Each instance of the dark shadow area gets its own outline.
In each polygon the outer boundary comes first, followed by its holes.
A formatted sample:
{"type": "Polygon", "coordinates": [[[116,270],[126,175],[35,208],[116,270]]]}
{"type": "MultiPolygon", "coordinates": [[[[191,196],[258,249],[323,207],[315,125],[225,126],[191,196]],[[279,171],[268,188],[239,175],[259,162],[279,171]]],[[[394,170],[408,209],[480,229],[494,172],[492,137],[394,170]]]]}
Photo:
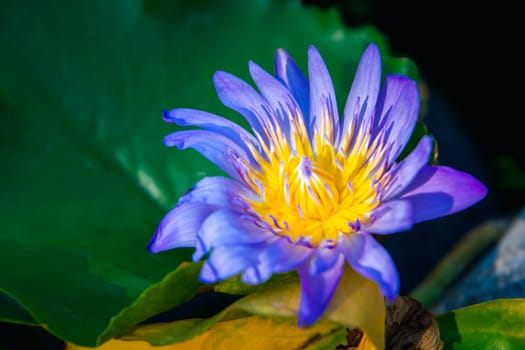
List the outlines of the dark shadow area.
{"type": "Polygon", "coordinates": [[[9,323],[0,323],[0,349],[13,350],[63,350],[65,346],[63,341],[55,337],[40,327],[28,326],[9,323]]]}
{"type": "Polygon", "coordinates": [[[213,316],[223,310],[223,309],[243,296],[232,295],[224,293],[212,292],[196,295],[193,299],[186,303],[165,312],[157,315],[143,322],[143,324],[177,321],[178,320],[194,318],[208,318],[213,316]]]}

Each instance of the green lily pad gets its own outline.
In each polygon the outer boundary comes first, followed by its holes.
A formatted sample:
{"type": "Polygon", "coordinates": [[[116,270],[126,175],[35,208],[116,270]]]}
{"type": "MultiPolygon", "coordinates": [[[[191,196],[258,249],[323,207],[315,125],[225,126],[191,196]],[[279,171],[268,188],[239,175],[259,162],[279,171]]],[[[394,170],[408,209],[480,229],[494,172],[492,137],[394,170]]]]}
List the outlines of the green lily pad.
{"type": "Polygon", "coordinates": [[[481,303],[466,307],[447,313],[441,314],[436,317],[439,325],[441,338],[444,342],[444,350],[463,350],[486,349],[513,350],[525,348],[525,299],[521,298],[514,299],[499,299],[481,303]]]}
{"type": "Polygon", "coordinates": [[[151,316],[150,299],[142,297],[155,289],[162,298],[156,313],[189,299],[185,285],[194,285],[194,274],[180,274],[184,281],[177,290],[163,279],[191,256],[189,249],[176,250],[154,255],[146,251],[147,244],[159,221],[193,183],[204,176],[221,174],[216,167],[192,151],[179,152],[162,146],[161,139],[176,127],[162,122],[162,110],[183,107],[202,109],[229,117],[242,123],[239,116],[219,104],[211,82],[213,71],[221,69],[248,79],[247,61],[253,60],[272,72],[273,53],[277,47],[285,47],[302,67],[306,67],[307,46],[314,43],[322,53],[333,76],[340,103],[344,103],[360,54],[369,42],[377,42],[383,55],[385,72],[416,72],[411,60],[390,58],[385,38],[373,27],[346,29],[335,10],[323,11],[305,7],[298,1],[225,1],[203,0],[195,2],[139,0],[87,1],[7,1],[0,3],[0,160],[1,164],[0,238],[0,290],[10,298],[0,298],[0,320],[7,322],[37,323],[58,337],[79,345],[92,346],[151,316]],[[176,294],[170,296],[163,288],[176,294]]]}

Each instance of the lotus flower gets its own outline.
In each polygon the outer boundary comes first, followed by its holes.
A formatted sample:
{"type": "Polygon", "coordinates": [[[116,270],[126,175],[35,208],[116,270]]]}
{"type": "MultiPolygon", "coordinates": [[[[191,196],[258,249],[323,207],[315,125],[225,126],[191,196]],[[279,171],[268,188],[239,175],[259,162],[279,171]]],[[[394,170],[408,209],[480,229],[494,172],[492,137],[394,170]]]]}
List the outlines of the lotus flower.
{"type": "Polygon", "coordinates": [[[402,75],[387,75],[381,87],[381,59],[377,46],[372,42],[365,50],[359,63],[340,119],[332,79],[321,56],[314,46],[308,48],[308,78],[304,75],[287,52],[278,48],[275,57],[275,74],[271,75],[253,62],[249,62],[249,71],[257,89],[234,75],[221,71],[214,73],[213,80],[220,102],[244,116],[252,131],[222,117],[203,111],[181,108],[164,112],[164,121],[194,128],[175,132],[165,137],[164,144],[182,149],[192,148],[217,165],[227,176],[205,177],[179,199],[178,204],[162,219],[149,244],[149,250],[154,253],[180,247],[194,247],[193,261],[205,260],[199,276],[201,281],[211,284],[240,274],[243,282],[252,285],[263,283],[275,274],[297,270],[301,285],[297,325],[304,327],[314,324],[331,301],[346,264],[363,276],[375,282],[387,301],[393,301],[399,293],[399,276],[391,256],[375,237],[408,230],[416,223],[452,214],[473,205],[486,195],[486,187],[471,175],[448,167],[428,164],[433,147],[431,137],[423,136],[407,157],[399,159],[416,125],[419,109],[419,97],[416,82],[402,75]]]}

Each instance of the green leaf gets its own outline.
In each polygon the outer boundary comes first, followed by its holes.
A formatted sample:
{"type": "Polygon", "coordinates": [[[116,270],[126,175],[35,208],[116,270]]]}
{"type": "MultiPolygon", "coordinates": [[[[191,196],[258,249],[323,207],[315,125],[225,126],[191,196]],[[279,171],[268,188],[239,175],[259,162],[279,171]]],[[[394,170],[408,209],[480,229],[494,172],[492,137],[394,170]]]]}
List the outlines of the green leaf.
{"type": "Polygon", "coordinates": [[[519,298],[514,299],[500,299],[489,301],[455,310],[451,312],[442,314],[436,316],[439,325],[441,338],[445,344],[444,349],[464,350],[483,349],[487,349],[512,350],[525,348],[525,299],[519,298]]]}
{"type": "Polygon", "coordinates": [[[161,282],[152,285],[138,296],[139,297],[130,305],[122,309],[116,316],[112,318],[108,326],[98,338],[96,343],[101,343],[119,335],[129,329],[130,325],[134,325],[169,309],[175,305],[179,305],[192,299],[198,289],[202,286],[197,277],[201,267],[202,263],[192,263],[182,262],[175,271],[167,274],[161,282]]]}
{"type": "Polygon", "coordinates": [[[14,305],[0,309],[0,320],[24,323],[33,320],[58,337],[80,345],[93,346],[157,312],[187,300],[194,287],[194,274],[167,275],[192,256],[186,248],[155,255],[146,251],[147,244],[159,221],[193,183],[204,176],[221,173],[215,166],[192,151],[179,152],[162,146],[161,139],[176,127],[162,122],[162,110],[180,107],[201,109],[226,116],[243,124],[240,117],[220,104],[211,83],[212,73],[221,68],[248,80],[247,62],[252,59],[271,72],[274,50],[284,46],[305,69],[307,46],[314,43],[323,55],[332,74],[341,106],[346,98],[359,57],[368,43],[375,40],[383,55],[384,73],[413,71],[411,62],[390,57],[385,38],[373,27],[346,29],[335,10],[323,11],[303,7],[300,1],[224,1],[202,0],[197,2],[138,0],[115,0],[96,2],[85,0],[15,1],[0,2],[0,161],[4,166],[0,174],[0,223],[0,265],[0,290],[13,299],[2,300],[14,305]],[[158,308],[148,309],[149,297],[159,295],[158,308]],[[176,289],[165,278],[183,279],[176,289]],[[11,312],[20,306],[28,312],[11,312]]]}
{"type": "Polygon", "coordinates": [[[0,317],[0,322],[4,322],[15,323],[30,326],[39,326],[25,308],[18,304],[15,300],[4,294],[0,294],[0,310],[2,310],[0,317]]]}
{"type": "MultiPolygon", "coordinates": [[[[0,288],[27,309],[34,320],[60,338],[67,339],[83,344],[94,344],[99,333],[106,328],[110,319],[136,299],[143,290],[162,279],[164,275],[190,256],[188,251],[174,251],[165,255],[151,256],[145,249],[149,235],[162,213],[158,206],[141,191],[137,190],[134,182],[101,159],[84,145],[74,131],[64,132],[56,128],[56,121],[51,118],[29,120],[26,114],[12,113],[13,126],[11,130],[13,137],[4,149],[12,151],[2,153],[3,163],[11,165],[0,175],[4,200],[0,203],[3,228],[0,237],[0,282],[0,288]],[[42,145],[35,142],[37,138],[43,140],[42,145]]],[[[36,98],[45,93],[33,87],[26,92],[33,113],[51,116],[63,115],[60,109],[50,106],[52,99],[36,98]]],[[[17,81],[31,85],[31,81],[20,70],[17,81]]]]}
{"type": "MultiPolygon", "coordinates": [[[[219,282],[214,286],[214,291],[219,292],[226,293],[236,295],[247,295],[251,293],[259,287],[255,285],[248,285],[243,282],[240,275],[238,275],[233,277],[223,280],[219,282]]],[[[271,276],[271,280],[284,278],[282,274],[278,275],[271,276]]]]}

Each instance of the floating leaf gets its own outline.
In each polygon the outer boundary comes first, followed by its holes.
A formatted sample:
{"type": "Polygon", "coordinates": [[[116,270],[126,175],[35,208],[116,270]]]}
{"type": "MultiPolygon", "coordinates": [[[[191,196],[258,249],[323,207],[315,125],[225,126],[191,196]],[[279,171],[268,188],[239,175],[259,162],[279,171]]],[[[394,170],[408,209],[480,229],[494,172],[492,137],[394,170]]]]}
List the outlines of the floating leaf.
{"type": "Polygon", "coordinates": [[[439,325],[441,338],[445,344],[444,350],[470,350],[487,349],[510,350],[525,349],[525,299],[519,298],[514,299],[500,299],[489,301],[458,309],[447,313],[441,314],[436,317],[439,325]]]}

